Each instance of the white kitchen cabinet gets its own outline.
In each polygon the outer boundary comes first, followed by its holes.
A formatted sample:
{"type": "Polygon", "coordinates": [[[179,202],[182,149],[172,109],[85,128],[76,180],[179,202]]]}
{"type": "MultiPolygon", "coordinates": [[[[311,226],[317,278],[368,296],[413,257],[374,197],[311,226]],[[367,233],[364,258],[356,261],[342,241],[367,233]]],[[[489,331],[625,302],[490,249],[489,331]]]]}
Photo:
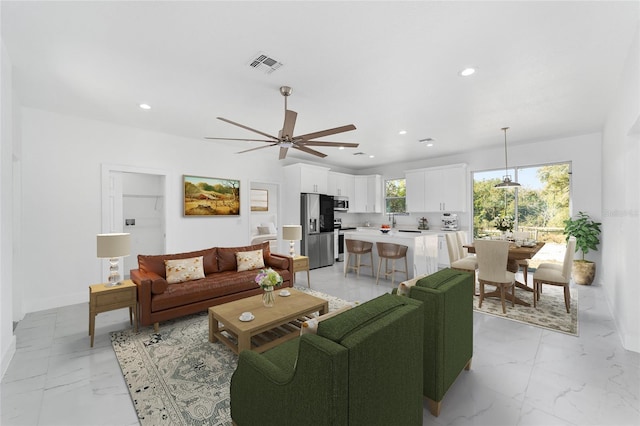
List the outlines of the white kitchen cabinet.
{"type": "Polygon", "coordinates": [[[406,204],[407,212],[426,212],[425,205],[425,173],[423,169],[419,171],[409,171],[405,172],[406,186],[406,204]]]}
{"type": "Polygon", "coordinates": [[[382,180],[381,175],[365,175],[363,176],[354,176],[354,191],[353,202],[351,203],[349,211],[357,213],[382,213],[382,180]]]}
{"type": "Polygon", "coordinates": [[[329,168],[299,163],[283,167],[285,168],[285,177],[289,180],[288,186],[295,190],[293,192],[304,193],[316,193],[327,194],[328,188],[328,176],[329,168]]]}
{"type": "Polygon", "coordinates": [[[328,195],[331,195],[339,197],[347,197],[350,201],[353,197],[354,193],[354,184],[355,180],[353,175],[342,173],[329,171],[328,174],[328,195]]]}
{"type": "Polygon", "coordinates": [[[457,164],[455,165],[424,169],[405,171],[407,207],[409,212],[466,212],[467,191],[466,164],[457,164]]]}

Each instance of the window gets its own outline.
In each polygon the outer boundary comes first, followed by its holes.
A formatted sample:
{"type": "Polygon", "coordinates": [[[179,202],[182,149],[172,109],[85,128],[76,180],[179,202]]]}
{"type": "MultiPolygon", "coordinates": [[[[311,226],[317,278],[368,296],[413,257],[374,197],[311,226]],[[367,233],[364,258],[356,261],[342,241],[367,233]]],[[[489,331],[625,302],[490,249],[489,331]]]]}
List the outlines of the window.
{"type": "Polygon", "coordinates": [[[406,181],[403,177],[402,179],[391,179],[385,181],[385,211],[387,214],[392,213],[406,213],[406,181]]]}
{"type": "Polygon", "coordinates": [[[475,237],[481,237],[499,234],[494,221],[497,216],[505,214],[514,218],[514,230],[530,232],[535,239],[547,242],[564,243],[563,223],[569,216],[570,188],[570,162],[538,166],[517,168],[508,171],[521,186],[516,189],[497,189],[493,186],[501,180],[505,170],[497,170],[474,173],[473,194],[473,233],[475,237]]]}

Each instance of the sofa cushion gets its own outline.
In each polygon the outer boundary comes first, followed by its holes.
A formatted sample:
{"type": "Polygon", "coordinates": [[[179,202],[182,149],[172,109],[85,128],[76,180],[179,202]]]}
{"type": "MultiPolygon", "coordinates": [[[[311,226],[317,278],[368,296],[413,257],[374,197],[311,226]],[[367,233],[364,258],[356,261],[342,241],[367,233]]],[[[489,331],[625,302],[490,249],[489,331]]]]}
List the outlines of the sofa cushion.
{"type": "Polygon", "coordinates": [[[268,242],[262,242],[264,243],[247,246],[235,247],[217,247],[218,263],[218,271],[237,271],[237,265],[236,254],[237,252],[254,251],[259,249],[263,249],[263,257],[266,259],[270,254],[268,242]]]}
{"type": "Polygon", "coordinates": [[[262,249],[253,251],[239,252],[236,253],[237,267],[237,271],[239,272],[252,270],[264,268],[265,265],[263,256],[262,249]]]}
{"type": "Polygon", "coordinates": [[[231,271],[226,271],[207,276],[203,279],[168,285],[164,293],[153,296],[151,302],[151,311],[156,312],[168,309],[191,304],[210,299],[259,288],[255,282],[256,271],[245,271],[241,272],[231,271]]]}
{"type": "Polygon", "coordinates": [[[179,283],[204,278],[205,276],[202,262],[204,257],[200,256],[195,258],[179,259],[165,260],[166,275],[166,279],[169,284],[179,283]]]}
{"type": "Polygon", "coordinates": [[[205,275],[218,272],[217,249],[217,247],[191,252],[175,254],[155,255],[138,255],[138,263],[140,271],[145,272],[152,272],[164,278],[166,278],[165,260],[184,259],[202,256],[203,258],[203,266],[205,275]]]}
{"type": "Polygon", "coordinates": [[[384,315],[388,312],[406,304],[403,298],[398,297],[387,294],[383,295],[359,305],[358,309],[351,309],[339,315],[322,322],[318,326],[317,334],[324,337],[339,343],[351,333],[365,326],[379,317],[384,315]]]}
{"type": "Polygon", "coordinates": [[[467,273],[460,271],[446,268],[435,273],[427,276],[417,281],[416,285],[420,287],[424,287],[433,289],[437,289],[447,284],[452,280],[457,279],[464,274],[468,275],[467,273]]]}

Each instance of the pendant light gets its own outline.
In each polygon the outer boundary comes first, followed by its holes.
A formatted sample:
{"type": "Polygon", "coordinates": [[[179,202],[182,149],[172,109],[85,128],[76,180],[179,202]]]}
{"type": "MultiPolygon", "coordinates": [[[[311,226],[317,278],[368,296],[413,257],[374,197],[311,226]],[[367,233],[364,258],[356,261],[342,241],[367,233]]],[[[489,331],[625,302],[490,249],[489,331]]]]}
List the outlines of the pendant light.
{"type": "Polygon", "coordinates": [[[504,141],[505,163],[505,174],[503,177],[503,181],[496,185],[495,184],[495,188],[502,188],[502,189],[519,187],[521,186],[518,182],[512,181],[511,177],[508,173],[507,150],[507,138],[506,134],[509,127],[504,127],[500,130],[504,130],[504,141]]]}

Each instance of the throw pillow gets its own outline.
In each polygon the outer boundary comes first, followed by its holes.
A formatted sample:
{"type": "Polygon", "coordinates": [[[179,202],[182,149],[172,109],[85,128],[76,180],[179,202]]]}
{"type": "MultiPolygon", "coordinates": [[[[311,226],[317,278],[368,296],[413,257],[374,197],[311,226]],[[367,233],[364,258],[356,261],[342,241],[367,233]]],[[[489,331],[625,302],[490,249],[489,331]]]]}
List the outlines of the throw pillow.
{"type": "Polygon", "coordinates": [[[269,235],[270,233],[270,228],[267,226],[258,226],[258,234],[261,235],[269,235]]]}
{"type": "Polygon", "coordinates": [[[241,252],[236,252],[237,270],[238,272],[264,268],[264,261],[263,252],[261,248],[260,250],[241,252]]]}
{"type": "Polygon", "coordinates": [[[277,234],[277,230],[273,222],[270,222],[266,223],[261,223],[260,226],[263,227],[268,227],[269,229],[269,234],[277,234]]]}
{"type": "Polygon", "coordinates": [[[300,335],[309,333],[317,334],[317,329],[320,322],[335,316],[353,307],[356,304],[351,304],[339,309],[334,311],[320,316],[316,318],[313,318],[303,322],[300,331],[300,335]]]}
{"type": "Polygon", "coordinates": [[[166,279],[169,284],[179,283],[202,278],[205,277],[203,265],[203,256],[202,256],[192,258],[169,260],[164,260],[166,271],[166,279]]]}

